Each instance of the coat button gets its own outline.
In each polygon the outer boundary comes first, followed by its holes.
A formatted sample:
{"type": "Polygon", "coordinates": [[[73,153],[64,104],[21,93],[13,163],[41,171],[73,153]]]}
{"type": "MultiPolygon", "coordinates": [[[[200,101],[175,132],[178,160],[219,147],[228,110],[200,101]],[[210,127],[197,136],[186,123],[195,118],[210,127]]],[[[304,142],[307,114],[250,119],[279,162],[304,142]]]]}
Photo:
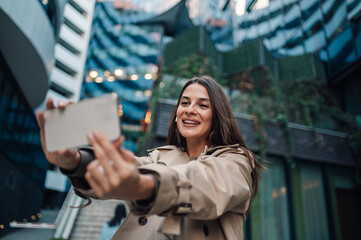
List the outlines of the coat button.
{"type": "Polygon", "coordinates": [[[205,236],[208,236],[209,234],[209,230],[207,226],[205,225],[203,225],[203,231],[205,236]]]}
{"type": "Polygon", "coordinates": [[[147,217],[145,216],[141,217],[139,217],[138,221],[139,225],[143,226],[146,225],[147,221],[147,217]]]}

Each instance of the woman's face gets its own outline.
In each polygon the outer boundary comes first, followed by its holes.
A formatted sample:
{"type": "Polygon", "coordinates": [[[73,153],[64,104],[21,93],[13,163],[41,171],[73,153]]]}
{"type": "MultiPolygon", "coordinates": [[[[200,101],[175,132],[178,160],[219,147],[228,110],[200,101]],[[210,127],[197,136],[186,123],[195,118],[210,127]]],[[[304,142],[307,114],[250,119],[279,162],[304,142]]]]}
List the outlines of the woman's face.
{"type": "Polygon", "coordinates": [[[200,84],[195,83],[188,86],[184,91],[181,97],[179,105],[176,112],[177,120],[177,126],[179,131],[181,135],[187,139],[187,142],[195,140],[200,144],[207,144],[207,138],[211,130],[213,113],[212,109],[209,95],[206,88],[200,84]]]}

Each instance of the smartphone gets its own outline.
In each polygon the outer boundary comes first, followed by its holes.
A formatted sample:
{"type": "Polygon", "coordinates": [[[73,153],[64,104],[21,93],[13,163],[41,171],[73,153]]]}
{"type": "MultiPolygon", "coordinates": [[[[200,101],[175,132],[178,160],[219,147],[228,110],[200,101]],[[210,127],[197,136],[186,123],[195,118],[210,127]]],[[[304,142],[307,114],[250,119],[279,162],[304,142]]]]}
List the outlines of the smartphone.
{"type": "Polygon", "coordinates": [[[118,98],[117,94],[113,93],[111,94],[107,94],[100,97],[87,99],[68,106],[64,109],[53,109],[45,112],[45,124],[44,122],[45,140],[47,150],[51,152],[62,149],[66,149],[88,145],[87,135],[90,131],[97,130],[102,132],[112,141],[120,137],[121,132],[120,127],[120,120],[118,114],[118,98]]]}

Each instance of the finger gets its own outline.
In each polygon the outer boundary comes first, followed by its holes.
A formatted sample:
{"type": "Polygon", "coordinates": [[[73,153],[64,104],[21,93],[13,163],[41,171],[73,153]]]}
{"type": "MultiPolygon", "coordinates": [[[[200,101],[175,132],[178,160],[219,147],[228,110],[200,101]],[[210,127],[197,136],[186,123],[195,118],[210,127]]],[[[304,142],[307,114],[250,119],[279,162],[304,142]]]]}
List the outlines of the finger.
{"type": "Polygon", "coordinates": [[[123,135],[118,138],[118,139],[113,142],[113,146],[117,149],[123,158],[125,160],[129,162],[134,162],[134,156],[133,152],[130,151],[124,148],[122,148],[122,145],[125,139],[125,137],[123,135]]]}
{"type": "Polygon", "coordinates": [[[63,100],[59,100],[57,105],[59,109],[65,109],[67,105],[67,102],[63,100]]]}
{"type": "Polygon", "coordinates": [[[45,140],[45,136],[43,128],[41,126],[40,131],[41,145],[44,152],[48,152],[47,151],[45,140]]]}
{"type": "Polygon", "coordinates": [[[131,153],[131,151],[124,148],[120,148],[119,152],[124,160],[131,163],[134,162],[135,158],[134,160],[134,155],[132,151],[131,153]]]}
{"type": "Polygon", "coordinates": [[[46,105],[46,109],[48,110],[56,108],[55,107],[53,100],[50,98],[48,100],[47,98],[46,105]]]}
{"type": "Polygon", "coordinates": [[[44,151],[46,151],[45,139],[44,126],[45,119],[44,116],[44,112],[42,110],[38,110],[37,115],[37,119],[40,130],[40,134],[41,144],[44,151]]]}
{"type": "Polygon", "coordinates": [[[102,133],[98,131],[94,131],[93,134],[94,138],[100,146],[104,151],[108,160],[107,162],[105,162],[103,163],[109,165],[109,160],[109,159],[113,160],[114,166],[115,169],[121,171],[122,169],[123,160],[117,149],[114,148],[114,147],[107,137],[102,133]]]}
{"type": "Polygon", "coordinates": [[[43,128],[45,120],[44,117],[44,112],[42,110],[38,110],[37,113],[37,118],[38,124],[40,128],[43,128]]]}
{"type": "Polygon", "coordinates": [[[125,139],[125,138],[122,134],[120,137],[113,142],[113,146],[117,149],[120,149],[125,139]]]}
{"type": "MultiPolygon", "coordinates": [[[[110,177],[114,177],[112,176],[116,173],[115,172],[112,165],[110,164],[110,160],[108,154],[105,152],[108,150],[104,149],[100,143],[93,133],[92,134],[91,132],[87,134],[88,140],[90,144],[93,148],[96,157],[104,169],[106,175],[110,177]]],[[[113,163],[115,162],[114,158],[112,158],[113,163]]]]}
{"type": "Polygon", "coordinates": [[[90,173],[89,177],[94,184],[100,188],[103,193],[109,192],[110,191],[110,187],[109,182],[107,179],[107,177],[104,173],[104,170],[102,166],[99,161],[96,160],[94,161],[88,165],[87,169],[87,173],[90,173]]]}
{"type": "Polygon", "coordinates": [[[85,175],[85,179],[86,179],[90,186],[93,190],[96,195],[100,198],[102,198],[104,195],[103,191],[99,184],[98,183],[94,178],[93,180],[92,174],[89,172],[88,171],[85,175]]]}

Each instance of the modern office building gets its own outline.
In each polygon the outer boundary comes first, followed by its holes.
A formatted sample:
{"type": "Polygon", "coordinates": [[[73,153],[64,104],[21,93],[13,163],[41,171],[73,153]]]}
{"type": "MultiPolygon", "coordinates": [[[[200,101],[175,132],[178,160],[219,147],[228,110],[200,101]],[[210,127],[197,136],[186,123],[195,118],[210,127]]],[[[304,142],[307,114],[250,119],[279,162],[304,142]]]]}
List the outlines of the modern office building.
{"type": "Polygon", "coordinates": [[[44,109],[46,97],[52,97],[56,102],[61,99],[77,101],[79,99],[88,44],[95,0],[43,0],[9,1],[5,0],[0,2],[0,29],[1,33],[0,46],[1,51],[0,58],[1,66],[0,89],[0,107],[1,111],[0,132],[1,182],[1,208],[0,219],[1,235],[11,231],[8,224],[12,221],[25,222],[37,221],[41,218],[40,209],[49,199],[43,195],[46,189],[60,193],[66,191],[66,183],[65,178],[59,180],[59,175],[54,171],[48,171],[49,165],[42,153],[37,122],[35,114],[38,109],[44,109]]]}
{"type": "MultiPolygon", "coordinates": [[[[50,76],[50,83],[46,98],[52,97],[56,103],[61,100],[67,101],[71,100],[75,102],[79,101],[83,79],[84,79],[84,68],[87,55],[88,45],[89,41],[95,3],[95,0],[67,0],[62,15],[63,20],[60,27],[56,45],[55,46],[55,64],[50,76]]],[[[44,104],[39,107],[44,109],[44,104]]]]}
{"type": "MultiPolygon", "coordinates": [[[[46,99],[52,98],[56,105],[59,100],[79,102],[84,75],[84,68],[86,59],[95,3],[95,0],[69,0],[65,1],[63,12],[61,13],[62,21],[59,27],[57,39],[54,53],[55,63],[50,75],[48,90],[43,102],[34,112],[40,109],[44,110],[46,99]]],[[[52,166],[47,172],[45,184],[44,208],[59,208],[66,195],[70,185],[65,176],[60,173],[58,169],[52,166]]]]}
{"type": "Polygon", "coordinates": [[[262,39],[265,46],[273,55],[279,58],[284,58],[288,56],[297,56],[309,53],[316,53],[318,57],[326,66],[327,81],[329,85],[335,92],[344,110],[351,113],[356,116],[357,120],[361,123],[361,101],[360,94],[361,90],[360,67],[361,49],[360,32],[361,2],[357,0],[327,0],[323,1],[317,0],[308,1],[304,0],[299,1],[291,0],[284,1],[280,0],[272,0],[266,8],[251,11],[246,14],[239,16],[234,15],[234,40],[236,45],[241,45],[256,39],[262,39]]]}
{"type": "Polygon", "coordinates": [[[48,89],[50,72],[55,63],[54,56],[54,49],[62,21],[63,1],[49,1],[47,5],[43,6],[42,2],[37,0],[21,0],[17,1],[3,0],[0,4],[0,91],[0,161],[1,165],[0,202],[1,207],[0,214],[1,236],[9,231],[9,223],[14,220],[19,221],[32,221],[32,217],[37,218],[42,204],[45,176],[49,165],[41,152],[39,130],[33,110],[44,100],[48,89]]]}
{"type": "Polygon", "coordinates": [[[95,97],[107,93],[114,92],[118,94],[120,106],[119,113],[121,115],[122,129],[126,138],[124,146],[132,151],[136,151],[138,142],[150,120],[149,101],[152,94],[153,82],[158,78],[159,61],[159,57],[161,53],[163,29],[159,24],[146,25],[138,26],[137,23],[150,19],[157,15],[151,11],[147,12],[141,8],[134,5],[124,6],[119,4],[119,2],[97,2],[94,15],[85,73],[86,75],[82,91],[82,98],[86,98],[95,97]]]}

